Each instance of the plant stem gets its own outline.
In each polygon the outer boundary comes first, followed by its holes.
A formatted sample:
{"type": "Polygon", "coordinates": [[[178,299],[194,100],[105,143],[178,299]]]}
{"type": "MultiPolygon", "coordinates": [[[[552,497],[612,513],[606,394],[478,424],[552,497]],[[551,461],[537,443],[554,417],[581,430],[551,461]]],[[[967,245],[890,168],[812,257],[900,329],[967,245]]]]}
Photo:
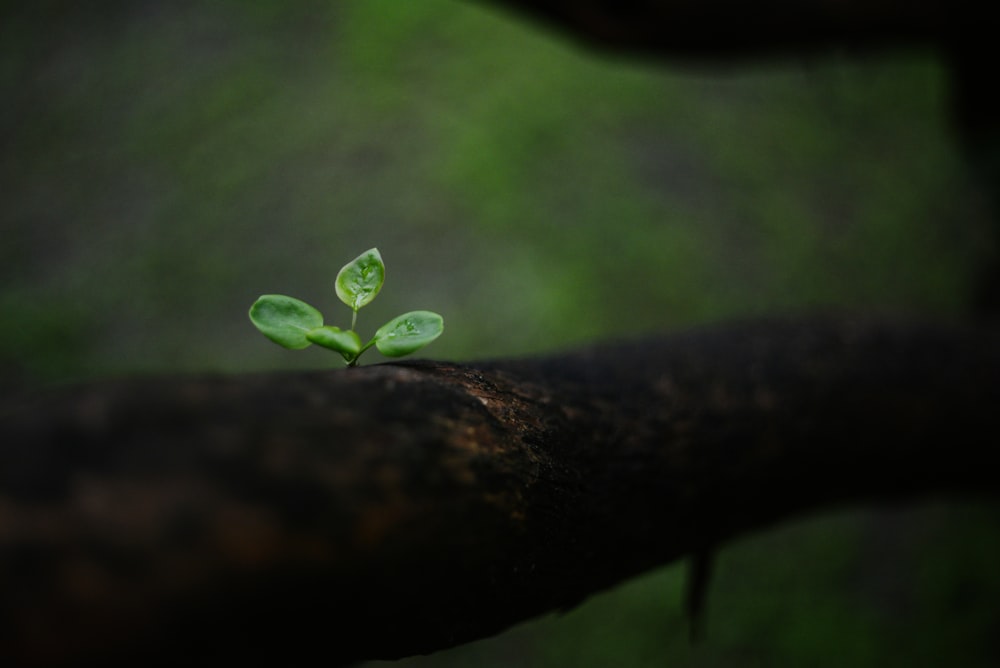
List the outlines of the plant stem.
{"type": "Polygon", "coordinates": [[[357,311],[356,309],[352,309],[352,319],[351,330],[355,330],[356,327],[357,311]]]}

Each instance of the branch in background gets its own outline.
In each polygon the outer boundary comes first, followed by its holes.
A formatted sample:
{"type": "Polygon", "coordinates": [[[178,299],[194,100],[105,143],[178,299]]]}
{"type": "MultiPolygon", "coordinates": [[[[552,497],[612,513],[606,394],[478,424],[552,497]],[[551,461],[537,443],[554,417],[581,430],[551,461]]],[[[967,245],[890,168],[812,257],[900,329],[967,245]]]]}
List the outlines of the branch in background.
{"type": "MultiPolygon", "coordinates": [[[[995,62],[992,45],[999,26],[996,19],[986,13],[985,6],[965,0],[946,2],[939,0],[759,0],[755,2],[687,0],[635,0],[620,2],[597,0],[488,0],[485,4],[507,8],[538,21],[595,50],[650,59],[696,60],[705,63],[743,64],[760,57],[795,58],[832,51],[883,51],[901,48],[924,48],[938,55],[950,71],[951,121],[962,149],[994,213],[993,218],[1000,223],[1000,99],[994,94],[995,62]]],[[[973,302],[977,317],[1000,318],[1000,261],[994,259],[983,269],[973,302]]]]}
{"type": "Polygon", "coordinates": [[[617,3],[597,0],[489,0],[489,4],[510,8],[555,28],[589,45],[617,52],[717,59],[768,53],[799,54],[827,47],[864,47],[957,45],[969,38],[969,30],[980,28],[984,15],[969,2],[905,2],[901,0],[759,0],[755,2],[686,0],[637,0],[617,3]]]}
{"type": "Polygon", "coordinates": [[[986,465],[998,436],[996,408],[1000,399],[1000,349],[996,330],[845,320],[762,322],[712,327],[633,345],[598,348],[558,357],[461,365],[427,362],[375,366],[336,372],[133,379],[67,388],[3,410],[0,441],[0,658],[10,665],[63,665],[88,660],[131,665],[175,665],[193,654],[208,660],[286,662],[318,652],[329,664],[430,652],[496,633],[515,623],[574,604],[633,575],[779,520],[824,507],[927,494],[997,492],[995,469],[986,465]]]}

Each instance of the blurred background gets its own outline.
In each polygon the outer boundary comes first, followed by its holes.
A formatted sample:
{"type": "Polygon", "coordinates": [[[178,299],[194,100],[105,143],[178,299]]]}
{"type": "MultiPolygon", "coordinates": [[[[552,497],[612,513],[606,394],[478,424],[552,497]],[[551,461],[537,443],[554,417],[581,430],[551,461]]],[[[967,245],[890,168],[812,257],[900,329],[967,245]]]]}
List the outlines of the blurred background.
{"type": "MultiPolygon", "coordinates": [[[[292,294],[324,310],[329,324],[348,325],[351,312],[334,297],[333,280],[341,265],[375,245],[388,265],[384,291],[358,318],[362,336],[403,310],[432,309],[446,318],[446,334],[420,355],[458,360],[551,352],[594,342],[761,314],[847,309],[958,318],[968,312],[978,276],[994,245],[986,194],[977,186],[950,125],[948,70],[934,53],[892,51],[865,57],[839,53],[719,66],[685,62],[642,62],[592,54],[511,14],[462,0],[224,1],[70,3],[45,0],[0,8],[0,392],[99,377],[170,372],[245,372],[340,365],[327,350],[286,351],[265,340],[247,320],[246,311],[260,293],[292,294]]],[[[570,613],[527,623],[496,638],[404,663],[413,666],[941,666],[994,666],[1000,662],[1000,512],[995,504],[929,501],[891,508],[849,509],[788,524],[735,543],[723,550],[710,594],[706,641],[691,647],[680,612],[683,567],[673,565],[598,596],[570,613]]]]}

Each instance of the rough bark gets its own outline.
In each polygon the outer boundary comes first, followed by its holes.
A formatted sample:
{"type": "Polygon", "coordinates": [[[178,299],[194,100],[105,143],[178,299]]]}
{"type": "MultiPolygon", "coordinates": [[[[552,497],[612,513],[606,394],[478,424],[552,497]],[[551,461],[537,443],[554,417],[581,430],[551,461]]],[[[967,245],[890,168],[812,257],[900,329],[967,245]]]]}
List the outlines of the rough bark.
{"type": "Polygon", "coordinates": [[[428,652],[486,636],[547,611],[566,608],[621,580],[785,518],[827,506],[930,494],[996,494],[996,470],[986,465],[999,438],[1000,351],[996,329],[826,319],[718,325],[640,343],[595,348],[557,357],[464,364],[415,362],[322,372],[130,379],[64,388],[4,407],[0,428],[0,659],[4,665],[67,665],[98,658],[105,665],[182,665],[186,659],[288,663],[316,652],[331,664],[428,652]]]}

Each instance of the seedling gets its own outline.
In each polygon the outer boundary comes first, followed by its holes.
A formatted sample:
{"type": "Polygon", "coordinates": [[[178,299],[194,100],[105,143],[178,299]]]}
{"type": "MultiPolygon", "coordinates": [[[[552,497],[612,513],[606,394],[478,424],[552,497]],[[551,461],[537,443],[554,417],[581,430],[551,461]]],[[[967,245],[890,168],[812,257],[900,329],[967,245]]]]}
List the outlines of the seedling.
{"type": "Polygon", "coordinates": [[[439,314],[428,311],[412,311],[392,319],[377,330],[372,339],[363,345],[360,337],[355,331],[358,311],[377,297],[385,278],[385,267],[377,248],[371,248],[340,269],[336,278],[335,289],[337,296],[352,309],[351,328],[346,330],[324,324],[323,316],[317,309],[300,300],[282,295],[263,295],[250,307],[249,316],[254,325],[270,340],[288,349],[302,349],[314,344],[333,350],[341,354],[349,367],[356,366],[359,356],[373,346],[388,357],[402,357],[422,348],[437,338],[443,332],[443,318],[439,314]]]}

